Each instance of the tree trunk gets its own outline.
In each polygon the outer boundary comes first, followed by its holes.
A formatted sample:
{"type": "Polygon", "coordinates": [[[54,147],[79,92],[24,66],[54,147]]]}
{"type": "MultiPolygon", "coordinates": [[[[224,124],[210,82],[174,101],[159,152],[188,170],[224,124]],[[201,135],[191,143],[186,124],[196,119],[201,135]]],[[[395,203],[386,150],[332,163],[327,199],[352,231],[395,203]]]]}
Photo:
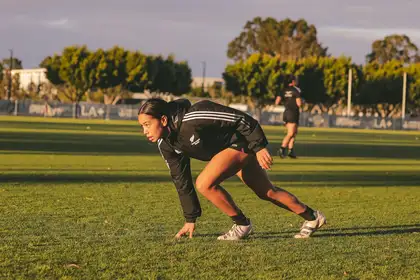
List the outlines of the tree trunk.
{"type": "Polygon", "coordinates": [[[85,94],[86,94],[86,100],[89,104],[90,103],[92,102],[90,94],[91,92],[91,90],[87,90],[85,94]]]}

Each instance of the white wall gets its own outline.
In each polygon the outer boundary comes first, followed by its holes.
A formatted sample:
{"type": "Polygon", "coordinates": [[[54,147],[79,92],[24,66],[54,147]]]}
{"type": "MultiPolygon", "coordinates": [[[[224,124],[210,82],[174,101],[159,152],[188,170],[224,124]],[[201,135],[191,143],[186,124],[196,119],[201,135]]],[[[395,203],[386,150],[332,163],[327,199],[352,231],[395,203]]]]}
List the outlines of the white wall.
{"type": "Polygon", "coordinates": [[[46,76],[46,72],[47,70],[43,68],[38,68],[40,69],[18,69],[12,70],[12,76],[18,74],[20,78],[20,88],[22,88],[26,90],[31,83],[31,82],[35,84],[36,86],[43,83],[49,83],[49,81],[46,76]]]}

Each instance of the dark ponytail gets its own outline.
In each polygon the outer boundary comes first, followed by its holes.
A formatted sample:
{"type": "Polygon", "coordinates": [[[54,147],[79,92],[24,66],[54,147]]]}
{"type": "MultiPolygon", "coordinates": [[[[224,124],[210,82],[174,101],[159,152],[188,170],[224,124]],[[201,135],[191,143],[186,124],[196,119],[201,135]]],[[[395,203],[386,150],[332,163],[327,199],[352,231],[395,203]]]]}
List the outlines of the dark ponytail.
{"type": "Polygon", "coordinates": [[[138,115],[142,114],[146,114],[151,116],[157,119],[161,119],[161,117],[165,115],[165,116],[169,117],[169,106],[167,102],[161,99],[157,98],[152,98],[150,99],[149,99],[139,108],[138,115]]]}

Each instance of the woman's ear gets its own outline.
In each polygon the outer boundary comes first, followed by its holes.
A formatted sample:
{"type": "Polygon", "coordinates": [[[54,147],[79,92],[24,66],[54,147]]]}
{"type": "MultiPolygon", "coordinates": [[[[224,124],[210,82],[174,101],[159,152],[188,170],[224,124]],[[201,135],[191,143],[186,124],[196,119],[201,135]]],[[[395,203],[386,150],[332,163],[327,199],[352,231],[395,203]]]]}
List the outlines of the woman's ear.
{"type": "Polygon", "coordinates": [[[168,120],[167,116],[164,115],[162,116],[160,121],[162,126],[164,127],[168,126],[168,120]]]}

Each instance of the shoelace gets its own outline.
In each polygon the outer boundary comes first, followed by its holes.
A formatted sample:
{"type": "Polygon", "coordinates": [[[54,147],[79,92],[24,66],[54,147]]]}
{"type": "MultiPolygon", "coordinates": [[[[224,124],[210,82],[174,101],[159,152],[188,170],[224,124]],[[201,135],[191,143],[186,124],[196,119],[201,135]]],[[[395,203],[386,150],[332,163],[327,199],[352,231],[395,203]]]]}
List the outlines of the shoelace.
{"type": "Polygon", "coordinates": [[[232,236],[236,235],[234,233],[236,232],[237,226],[235,223],[230,230],[225,234],[228,236],[232,236]]]}

